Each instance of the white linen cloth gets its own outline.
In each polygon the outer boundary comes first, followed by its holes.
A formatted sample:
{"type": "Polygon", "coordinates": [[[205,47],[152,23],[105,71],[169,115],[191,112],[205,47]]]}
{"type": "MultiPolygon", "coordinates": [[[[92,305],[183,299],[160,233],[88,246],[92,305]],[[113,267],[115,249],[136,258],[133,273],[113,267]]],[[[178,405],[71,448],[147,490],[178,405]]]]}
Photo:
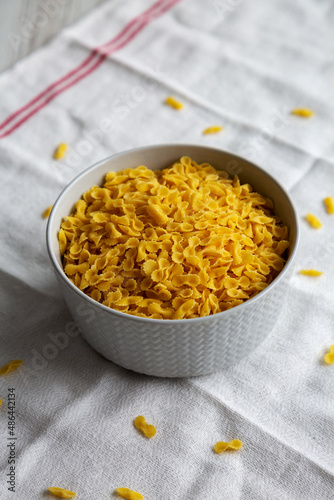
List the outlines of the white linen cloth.
{"type": "MultiPolygon", "coordinates": [[[[330,0],[274,0],[265,3],[258,0],[183,0],[143,29],[130,43],[107,58],[96,71],[56,98],[0,143],[1,192],[0,201],[1,224],[0,287],[2,313],[0,366],[13,359],[24,359],[24,365],[17,371],[0,379],[0,396],[5,401],[0,409],[0,499],[43,499],[52,497],[44,490],[53,485],[76,491],[79,500],[111,499],[116,488],[123,486],[142,492],[146,500],[263,500],[324,500],[334,498],[334,366],[324,366],[323,356],[334,341],[333,250],[334,217],[325,213],[322,199],[334,194],[333,135],[332,125],[334,113],[333,5],[330,0]],[[72,321],[56,283],[46,251],[43,210],[54,201],[64,186],[82,170],[110,154],[138,146],[167,142],[205,143],[249,157],[275,176],[291,193],[300,215],[301,243],[295,273],[287,290],[287,300],[276,328],[259,348],[237,366],[209,376],[175,380],[151,378],[122,369],[100,356],[74,331],[72,321]],[[8,388],[16,389],[16,492],[8,491],[8,453],[7,400],[8,388]],[[158,428],[156,438],[147,441],[133,427],[133,419],[141,413],[158,428]],[[212,453],[214,442],[239,438],[245,444],[241,451],[219,455],[212,453]],[[184,102],[186,108],[180,113],[162,104],[169,93],[184,102]],[[53,150],[62,141],[71,145],[67,157],[58,162],[52,159],[53,150]],[[308,107],[316,112],[308,121],[290,115],[291,108],[308,107]],[[324,228],[314,231],[303,219],[308,211],[319,216],[324,228]],[[314,279],[297,274],[302,267],[324,270],[324,276],[314,279]],[[203,128],[215,124],[225,126],[219,135],[202,136],[203,128]]],[[[108,1],[48,44],[0,76],[1,121],[84,60],[93,47],[100,46],[117,35],[127,23],[154,3],[143,0],[108,1]]]]}

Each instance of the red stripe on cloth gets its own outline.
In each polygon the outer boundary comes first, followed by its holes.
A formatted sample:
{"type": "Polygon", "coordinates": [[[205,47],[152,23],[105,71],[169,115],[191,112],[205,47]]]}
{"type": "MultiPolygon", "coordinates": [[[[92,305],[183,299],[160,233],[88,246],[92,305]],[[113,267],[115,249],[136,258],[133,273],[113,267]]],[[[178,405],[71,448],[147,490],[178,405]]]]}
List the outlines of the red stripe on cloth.
{"type": "Polygon", "coordinates": [[[14,113],[7,118],[0,126],[0,131],[8,124],[15,119],[18,115],[22,113],[32,106],[44,97],[55,88],[62,83],[78,73],[91,63],[90,62],[99,57],[99,52],[113,44],[119,41],[123,36],[127,34],[136,23],[143,17],[149,15],[157,9],[165,0],[159,0],[149,9],[143,13],[126,25],[123,29],[115,38],[103,45],[92,50],[91,54],[78,66],[61,78],[57,80],[24,106],[14,113]]]}
{"type": "Polygon", "coordinates": [[[117,36],[105,44],[95,48],[87,58],[78,66],[61,78],[50,85],[42,92],[24,106],[8,117],[5,121],[0,124],[0,131],[12,122],[16,122],[0,135],[0,139],[8,136],[46,105],[60,94],[77,83],[97,69],[101,65],[108,55],[122,48],[126,45],[148,24],[166,12],[181,0],[159,0],[148,9],[128,23],[117,36]]]}

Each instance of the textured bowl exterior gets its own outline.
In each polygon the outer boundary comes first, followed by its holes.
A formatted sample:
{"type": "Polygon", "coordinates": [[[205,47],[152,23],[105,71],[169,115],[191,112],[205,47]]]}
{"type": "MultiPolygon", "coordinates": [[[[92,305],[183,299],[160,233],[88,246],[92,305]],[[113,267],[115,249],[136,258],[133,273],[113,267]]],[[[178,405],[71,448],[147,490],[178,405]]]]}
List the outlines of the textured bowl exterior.
{"type": "Polygon", "coordinates": [[[282,308],[287,277],[268,294],[263,295],[253,305],[240,309],[234,308],[229,315],[219,314],[213,315],[209,321],[184,321],[184,323],[168,321],[164,323],[156,323],[141,321],[130,315],[125,319],[107,311],[101,310],[93,304],[89,304],[77,293],[74,297],[71,288],[63,288],[64,296],[76,323],[82,335],[95,350],[122,367],[144,374],[165,377],[187,377],[207,374],[221,370],[237,363],[255,349],[267,336],[275,324],[282,308]]]}
{"type": "MultiPolygon", "coordinates": [[[[69,199],[73,204],[90,185],[100,183],[106,172],[113,169],[113,156],[86,171],[88,175],[82,174],[70,184],[58,198],[48,223],[47,238],[48,251],[56,272],[56,276],[68,306],[83,336],[91,346],[105,357],[126,368],[145,374],[163,377],[187,377],[206,374],[221,370],[237,363],[255,349],[267,336],[274,326],[282,309],[287,282],[290,277],[298,239],[298,224],[292,204],[284,191],[270,176],[255,166],[254,180],[258,176],[264,186],[273,181],[272,191],[277,198],[274,202],[282,214],[283,221],[289,226],[291,242],[290,256],[283,270],[273,283],[252,299],[230,310],[207,317],[187,320],[157,320],[137,317],[110,309],[96,302],[75,287],[67,278],[62,270],[57,239],[61,218],[69,214],[69,199]]],[[[213,151],[217,159],[221,155],[234,161],[236,157],[243,167],[244,160],[222,151],[198,146],[171,145],[141,148],[138,162],[133,165],[146,164],[145,153],[152,159],[152,148],[162,155],[165,149],[175,160],[183,154],[187,154],[197,161],[196,152],[201,150],[201,157],[210,157],[213,151]]],[[[114,169],[121,170],[129,161],[129,155],[136,154],[135,150],[117,156],[126,162],[114,169]]],[[[252,183],[252,164],[247,163],[249,171],[246,175],[246,181],[252,183]]]]}

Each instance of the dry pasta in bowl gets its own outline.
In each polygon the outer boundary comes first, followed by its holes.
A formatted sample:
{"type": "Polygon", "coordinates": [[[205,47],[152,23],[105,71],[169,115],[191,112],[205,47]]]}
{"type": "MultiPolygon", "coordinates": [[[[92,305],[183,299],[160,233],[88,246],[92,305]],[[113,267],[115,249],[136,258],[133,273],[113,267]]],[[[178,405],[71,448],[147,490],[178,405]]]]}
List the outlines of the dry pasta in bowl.
{"type": "Polygon", "coordinates": [[[217,170],[208,163],[198,164],[186,155],[166,169],[153,171],[143,166],[108,173],[102,186],[93,186],[76,202],[74,211],[62,221],[58,237],[65,273],[75,286],[96,301],[110,308],[136,316],[155,319],[189,319],[212,315],[240,305],[266,288],[281,271],[285,263],[285,253],[289,246],[288,229],[274,212],[271,200],[254,191],[250,184],[241,184],[237,176],[230,178],[226,171],[217,170]]]}
{"type": "Polygon", "coordinates": [[[243,158],[222,150],[206,146],[189,144],[150,145],[117,153],[102,160],[81,173],[66,186],[55,202],[47,223],[47,248],[61,292],[82,335],[92,347],[106,358],[123,367],[145,374],[164,377],[185,377],[208,374],[232,366],[251,353],[268,335],[276,323],[287,295],[287,284],[292,274],[298,247],[299,233],[298,215],[287,192],[267,171],[243,158]]]}

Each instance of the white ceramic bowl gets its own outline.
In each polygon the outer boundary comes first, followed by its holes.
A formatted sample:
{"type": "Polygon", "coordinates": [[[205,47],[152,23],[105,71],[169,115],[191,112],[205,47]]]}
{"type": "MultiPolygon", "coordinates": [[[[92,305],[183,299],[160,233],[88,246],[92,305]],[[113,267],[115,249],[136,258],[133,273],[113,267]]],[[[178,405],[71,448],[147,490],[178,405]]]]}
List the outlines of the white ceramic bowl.
{"type": "Polygon", "coordinates": [[[257,347],[267,337],[277,320],[285,297],[286,285],[292,270],[298,241],[298,222],[296,213],[290,198],[283,188],[266,172],[250,162],[224,151],[204,146],[175,144],[148,146],[116,154],[97,163],[76,177],[62,192],[53,207],[47,226],[47,248],[61,289],[68,306],[82,334],[89,344],[105,357],[126,368],[145,374],[166,377],[187,377],[219,371],[238,362],[257,347]],[[63,271],[57,236],[63,218],[71,213],[75,203],[92,185],[102,185],[106,173],[144,165],[153,170],[164,168],[184,155],[189,156],[198,163],[207,162],[216,168],[226,170],[232,175],[237,174],[242,182],[249,182],[257,192],[272,199],[275,211],[289,228],[290,249],[287,261],[282,271],[268,287],[250,300],[232,309],[206,317],[180,320],[162,320],[138,317],[111,309],[93,300],[73,285],[63,271]]]}

